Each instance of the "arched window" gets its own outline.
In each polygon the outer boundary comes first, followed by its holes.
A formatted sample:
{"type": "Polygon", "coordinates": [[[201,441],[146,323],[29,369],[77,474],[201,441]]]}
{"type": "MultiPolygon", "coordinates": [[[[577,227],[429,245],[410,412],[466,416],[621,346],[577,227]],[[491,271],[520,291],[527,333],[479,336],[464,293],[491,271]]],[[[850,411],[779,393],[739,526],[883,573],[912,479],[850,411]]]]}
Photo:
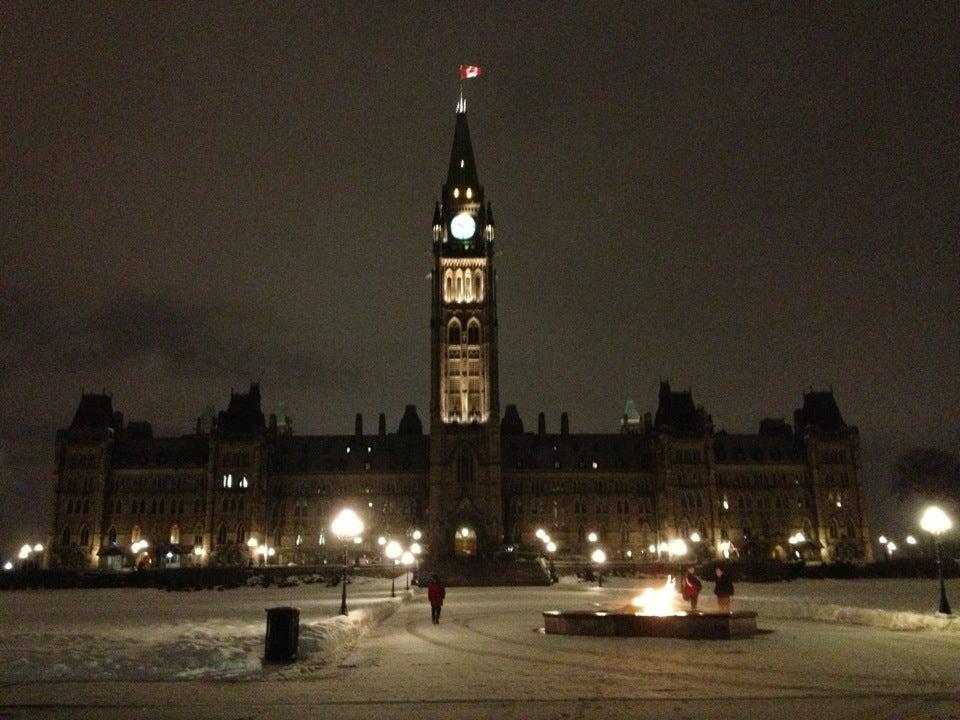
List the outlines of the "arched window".
{"type": "Polygon", "coordinates": [[[454,288],[453,271],[448,269],[444,274],[444,302],[452,302],[454,298],[454,288]]]}
{"type": "Polygon", "coordinates": [[[474,287],[474,300],[480,303],[483,299],[483,271],[478,269],[474,271],[473,279],[474,287]]]}
{"type": "Polygon", "coordinates": [[[178,524],[173,524],[170,529],[170,543],[176,545],[180,543],[180,529],[178,524]]]}
{"type": "Polygon", "coordinates": [[[461,345],[461,327],[459,322],[455,319],[450,322],[448,329],[448,344],[453,345],[461,345]]]}
{"type": "Polygon", "coordinates": [[[69,545],[71,541],[71,531],[68,526],[63,528],[62,533],[61,540],[61,544],[65,546],[69,545]]]}
{"type": "Polygon", "coordinates": [[[117,540],[117,532],[115,527],[111,526],[108,531],[108,543],[112,545],[112,544],[116,544],[117,540]]]}
{"type": "Polygon", "coordinates": [[[474,465],[472,453],[468,448],[463,448],[459,451],[458,460],[458,478],[461,483],[472,483],[474,479],[474,465]]]}
{"type": "Polygon", "coordinates": [[[221,523],[218,530],[217,539],[219,545],[226,544],[227,538],[227,529],[225,524],[221,523]]]}
{"type": "Polygon", "coordinates": [[[235,535],[235,539],[236,543],[241,544],[245,543],[246,537],[245,528],[242,523],[237,526],[235,535]]]}
{"type": "Polygon", "coordinates": [[[479,323],[472,320],[468,326],[468,344],[475,345],[480,344],[480,328],[479,323]]]}
{"type": "Polygon", "coordinates": [[[141,541],[141,531],[139,525],[134,525],[131,531],[131,543],[135,543],[141,541]]]}
{"type": "Polygon", "coordinates": [[[82,525],[79,532],[79,542],[81,546],[86,546],[89,542],[89,532],[86,525],[82,525]]]}
{"type": "Polygon", "coordinates": [[[467,302],[473,302],[473,288],[472,273],[470,269],[467,269],[464,273],[464,300],[467,302]]]}
{"type": "Polygon", "coordinates": [[[831,519],[828,532],[831,539],[837,539],[839,536],[839,526],[837,520],[835,519],[831,519]]]}
{"type": "Polygon", "coordinates": [[[455,276],[455,298],[457,302],[463,302],[464,298],[463,277],[463,270],[457,269],[455,276]]]}

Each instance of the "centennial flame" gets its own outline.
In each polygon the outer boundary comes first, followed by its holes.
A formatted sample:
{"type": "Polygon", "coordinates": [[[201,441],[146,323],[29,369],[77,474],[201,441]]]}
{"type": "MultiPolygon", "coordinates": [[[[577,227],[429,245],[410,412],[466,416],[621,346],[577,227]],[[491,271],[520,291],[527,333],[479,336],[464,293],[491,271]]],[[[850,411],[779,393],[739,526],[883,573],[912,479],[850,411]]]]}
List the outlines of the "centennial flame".
{"type": "Polygon", "coordinates": [[[632,605],[643,613],[651,615],[669,615],[675,613],[674,604],[676,594],[673,577],[669,575],[666,582],[661,588],[646,588],[640,595],[633,598],[632,605]]]}

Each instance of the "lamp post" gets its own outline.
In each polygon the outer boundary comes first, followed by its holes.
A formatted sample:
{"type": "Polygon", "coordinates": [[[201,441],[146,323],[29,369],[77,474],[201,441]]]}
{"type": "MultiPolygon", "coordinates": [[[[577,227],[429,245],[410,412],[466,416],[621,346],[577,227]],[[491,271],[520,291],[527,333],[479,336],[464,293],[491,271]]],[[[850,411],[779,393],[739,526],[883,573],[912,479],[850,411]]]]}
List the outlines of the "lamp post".
{"type": "Polygon", "coordinates": [[[340,611],[340,615],[347,615],[347,573],[348,569],[347,558],[347,541],[355,542],[363,531],[364,527],[363,523],[357,514],[352,510],[348,508],[341,511],[334,520],[331,526],[332,532],[344,543],[343,560],[342,595],[340,611]]]}
{"type": "MultiPolygon", "coordinates": [[[[385,551],[386,556],[390,560],[392,565],[396,563],[394,561],[402,555],[403,551],[399,543],[395,541],[389,541],[386,546],[385,551]]],[[[391,574],[391,597],[395,597],[395,575],[393,571],[391,574]]]]}
{"type": "Polygon", "coordinates": [[[606,554],[603,550],[598,548],[591,553],[591,559],[597,567],[598,575],[598,587],[602,588],[602,567],[606,560],[606,554]]]}
{"type": "Polygon", "coordinates": [[[924,512],[920,521],[921,528],[932,535],[934,540],[935,554],[938,573],[940,594],[939,609],[940,613],[948,615],[953,614],[946,595],[940,548],[940,535],[952,528],[952,522],[943,510],[936,506],[930,506],[924,512]]]}
{"type": "Polygon", "coordinates": [[[413,554],[409,551],[404,551],[401,556],[400,560],[405,569],[405,590],[409,591],[410,587],[409,583],[410,579],[410,575],[409,570],[410,566],[414,564],[415,558],[413,554]]]}

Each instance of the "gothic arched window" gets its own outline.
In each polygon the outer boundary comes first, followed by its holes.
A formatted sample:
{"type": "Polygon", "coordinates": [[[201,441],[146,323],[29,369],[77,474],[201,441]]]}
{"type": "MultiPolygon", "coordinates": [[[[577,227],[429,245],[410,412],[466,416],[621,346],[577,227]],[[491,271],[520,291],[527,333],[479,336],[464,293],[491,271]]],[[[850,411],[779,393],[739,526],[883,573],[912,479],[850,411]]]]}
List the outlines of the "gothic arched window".
{"type": "Polygon", "coordinates": [[[483,271],[478,269],[474,271],[473,279],[474,289],[474,300],[480,303],[483,299],[483,271]]]}
{"type": "Polygon", "coordinates": [[[445,302],[451,302],[454,298],[454,286],[453,271],[448,269],[444,273],[444,288],[443,293],[445,302]]]}
{"type": "Polygon", "coordinates": [[[170,529],[169,538],[170,536],[170,543],[176,545],[180,543],[180,529],[177,524],[173,524],[170,529]]]}
{"type": "Polygon", "coordinates": [[[458,478],[461,483],[472,483],[474,479],[474,464],[471,450],[464,448],[460,450],[458,457],[458,478]]]}
{"type": "Polygon", "coordinates": [[[111,526],[108,531],[108,544],[115,544],[117,541],[117,533],[116,528],[111,526]]]}
{"type": "Polygon", "coordinates": [[[464,273],[464,300],[467,302],[473,302],[474,299],[472,273],[470,269],[467,269],[464,273]]]}
{"type": "Polygon", "coordinates": [[[71,532],[69,526],[63,528],[62,532],[61,541],[62,545],[67,546],[70,544],[71,538],[71,532]]]}
{"type": "Polygon", "coordinates": [[[468,344],[475,345],[480,343],[480,326],[476,321],[472,321],[468,326],[468,344]]]}
{"type": "Polygon", "coordinates": [[[217,539],[218,544],[225,544],[227,539],[227,529],[225,524],[221,523],[218,530],[217,539]]]}
{"type": "Polygon", "coordinates": [[[461,345],[461,327],[458,321],[455,319],[451,321],[448,330],[448,344],[453,345],[461,345]]]}
{"type": "Polygon", "coordinates": [[[243,524],[239,524],[236,529],[235,539],[238,544],[243,544],[245,540],[245,528],[243,524]]]}
{"type": "Polygon", "coordinates": [[[463,302],[464,298],[463,275],[463,270],[457,269],[455,276],[455,298],[457,302],[463,302]]]}
{"type": "Polygon", "coordinates": [[[89,532],[86,525],[82,525],[79,534],[79,542],[81,546],[86,546],[89,541],[89,532]]]}

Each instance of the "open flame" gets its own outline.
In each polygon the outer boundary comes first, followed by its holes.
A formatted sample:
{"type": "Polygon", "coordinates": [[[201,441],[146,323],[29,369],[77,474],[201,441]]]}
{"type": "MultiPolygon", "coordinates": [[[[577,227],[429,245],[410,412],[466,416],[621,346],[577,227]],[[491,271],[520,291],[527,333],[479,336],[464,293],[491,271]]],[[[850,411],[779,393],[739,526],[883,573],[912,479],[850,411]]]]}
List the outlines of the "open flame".
{"type": "Polygon", "coordinates": [[[661,588],[646,588],[640,595],[633,598],[632,605],[643,613],[650,615],[670,615],[676,612],[674,606],[676,595],[673,577],[669,575],[666,582],[661,588]]]}

